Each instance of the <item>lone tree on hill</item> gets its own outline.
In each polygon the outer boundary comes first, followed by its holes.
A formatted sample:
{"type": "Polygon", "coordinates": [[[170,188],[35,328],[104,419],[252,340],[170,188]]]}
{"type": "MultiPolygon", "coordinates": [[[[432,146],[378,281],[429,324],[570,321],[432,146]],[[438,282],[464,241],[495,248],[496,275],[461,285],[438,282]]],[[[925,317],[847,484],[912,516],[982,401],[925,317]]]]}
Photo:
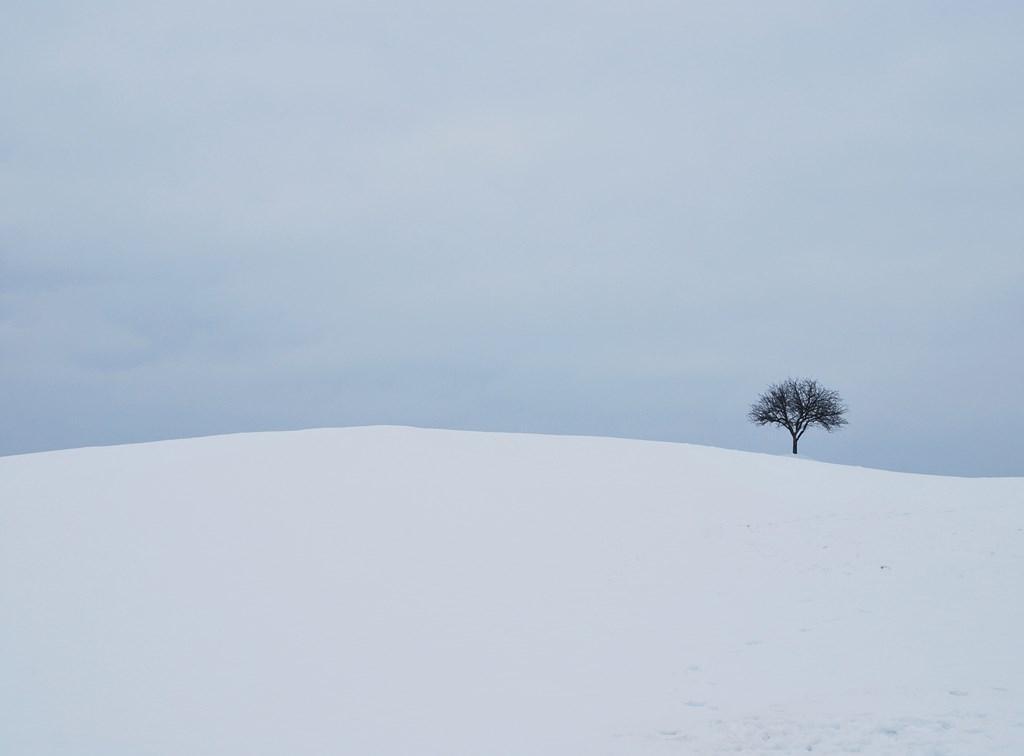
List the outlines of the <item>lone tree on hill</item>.
{"type": "Polygon", "coordinates": [[[771,424],[788,430],[792,438],[792,454],[798,454],[798,442],[808,428],[816,425],[830,432],[847,424],[847,420],[843,417],[847,409],[838,393],[822,386],[812,379],[790,379],[771,385],[752,406],[748,414],[750,421],[760,426],[771,424]]]}

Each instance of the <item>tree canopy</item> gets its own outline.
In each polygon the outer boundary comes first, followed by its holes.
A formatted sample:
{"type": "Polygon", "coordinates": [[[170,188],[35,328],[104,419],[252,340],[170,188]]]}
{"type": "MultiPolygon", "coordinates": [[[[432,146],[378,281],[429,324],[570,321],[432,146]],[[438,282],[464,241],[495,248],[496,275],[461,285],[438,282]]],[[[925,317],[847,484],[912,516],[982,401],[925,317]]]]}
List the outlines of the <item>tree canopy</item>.
{"type": "Polygon", "coordinates": [[[831,432],[847,424],[845,416],[847,409],[838,393],[819,384],[816,380],[805,378],[795,379],[789,378],[779,383],[771,385],[751,407],[747,417],[757,425],[773,425],[787,429],[792,436],[792,453],[797,455],[798,443],[809,427],[817,426],[831,432]]]}

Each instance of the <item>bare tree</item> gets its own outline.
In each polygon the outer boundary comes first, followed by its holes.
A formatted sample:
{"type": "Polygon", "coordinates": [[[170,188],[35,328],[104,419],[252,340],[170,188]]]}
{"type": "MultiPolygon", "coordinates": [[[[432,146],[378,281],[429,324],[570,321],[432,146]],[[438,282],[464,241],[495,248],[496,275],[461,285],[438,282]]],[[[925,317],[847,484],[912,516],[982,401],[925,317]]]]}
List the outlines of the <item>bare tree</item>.
{"type": "Polygon", "coordinates": [[[771,385],[752,406],[748,414],[750,421],[760,426],[773,425],[787,429],[792,436],[792,453],[797,454],[799,440],[810,426],[819,426],[830,432],[847,424],[847,420],[843,417],[847,409],[838,393],[822,386],[812,379],[795,379],[789,378],[779,383],[771,385]]]}

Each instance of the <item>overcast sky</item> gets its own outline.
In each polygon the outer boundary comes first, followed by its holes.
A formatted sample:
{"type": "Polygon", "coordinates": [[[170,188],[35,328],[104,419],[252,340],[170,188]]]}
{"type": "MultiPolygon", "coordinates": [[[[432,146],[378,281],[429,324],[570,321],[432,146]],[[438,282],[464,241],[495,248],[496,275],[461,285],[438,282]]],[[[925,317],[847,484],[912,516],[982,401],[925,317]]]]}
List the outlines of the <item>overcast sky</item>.
{"type": "Polygon", "coordinates": [[[640,437],[787,453],[786,433],[750,426],[744,415],[761,388],[786,376],[815,376],[848,400],[850,425],[837,434],[809,431],[800,450],[819,459],[904,470],[973,475],[1024,475],[1024,4],[1017,2],[579,2],[95,2],[7,2],[0,34],[0,453],[239,431],[378,423],[640,437]]]}

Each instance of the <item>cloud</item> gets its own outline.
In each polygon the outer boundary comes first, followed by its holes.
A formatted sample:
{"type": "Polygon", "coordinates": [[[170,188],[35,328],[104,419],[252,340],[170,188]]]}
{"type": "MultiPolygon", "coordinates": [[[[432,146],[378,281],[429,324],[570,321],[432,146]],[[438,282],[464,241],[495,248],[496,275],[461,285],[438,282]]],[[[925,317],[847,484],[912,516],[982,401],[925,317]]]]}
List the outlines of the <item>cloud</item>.
{"type": "Polygon", "coordinates": [[[1020,474],[1020,444],[1007,429],[1024,418],[1012,390],[1024,375],[1024,359],[1011,346],[1021,326],[1024,256],[1020,255],[1024,112],[1016,85],[1022,12],[1012,3],[960,8],[872,3],[840,8],[797,2],[778,5],[632,3],[499,5],[384,3],[182,3],[159,6],[43,2],[19,7],[2,32],[4,118],[0,130],[0,390],[18,401],[5,420],[0,452],[230,430],[374,422],[623,434],[773,450],[776,438],[744,424],[745,406],[765,383],[792,374],[814,374],[849,397],[855,422],[816,449],[827,459],[931,471],[1020,474]]]}

